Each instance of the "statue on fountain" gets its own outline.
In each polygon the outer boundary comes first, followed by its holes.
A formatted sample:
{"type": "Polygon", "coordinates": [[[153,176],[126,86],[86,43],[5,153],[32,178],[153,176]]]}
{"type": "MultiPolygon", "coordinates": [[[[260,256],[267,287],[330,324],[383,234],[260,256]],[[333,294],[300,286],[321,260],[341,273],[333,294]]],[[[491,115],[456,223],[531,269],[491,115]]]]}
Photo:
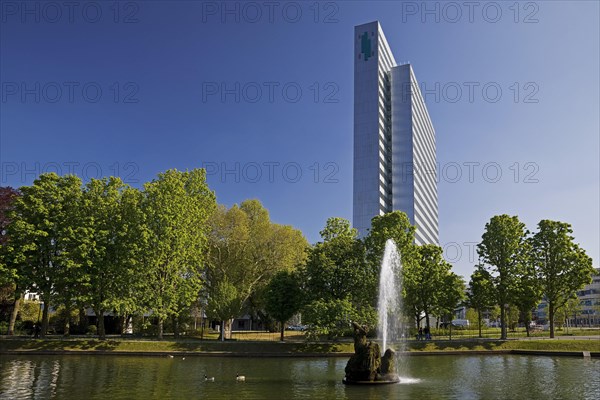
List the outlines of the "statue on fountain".
{"type": "Polygon", "coordinates": [[[367,340],[368,327],[359,325],[358,323],[352,322],[354,333],[354,349],[355,353],[349,360],[345,369],[345,377],[343,382],[347,384],[367,384],[390,383],[395,383],[399,381],[395,368],[395,352],[391,349],[387,349],[383,357],[381,357],[380,348],[378,344],[367,340]]]}

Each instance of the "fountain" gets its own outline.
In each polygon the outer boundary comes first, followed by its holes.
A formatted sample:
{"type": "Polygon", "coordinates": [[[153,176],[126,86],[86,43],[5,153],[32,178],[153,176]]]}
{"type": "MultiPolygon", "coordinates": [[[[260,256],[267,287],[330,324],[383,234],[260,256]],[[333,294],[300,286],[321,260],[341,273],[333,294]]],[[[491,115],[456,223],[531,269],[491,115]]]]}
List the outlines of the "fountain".
{"type": "Polygon", "coordinates": [[[401,288],[398,282],[397,275],[397,271],[401,268],[400,257],[395,244],[391,238],[386,241],[385,249],[380,272],[378,303],[378,328],[383,348],[386,349],[389,340],[398,333],[398,322],[401,315],[401,288]]]}
{"type": "Polygon", "coordinates": [[[385,347],[397,331],[396,326],[401,311],[400,304],[400,287],[397,283],[397,268],[401,268],[400,258],[393,240],[389,239],[386,243],[380,274],[378,309],[379,320],[378,326],[385,354],[381,355],[380,348],[377,343],[367,342],[368,327],[352,322],[354,333],[354,349],[355,353],[349,360],[345,369],[345,377],[342,383],[349,384],[377,384],[398,383],[400,379],[396,371],[395,350],[385,347]]]}

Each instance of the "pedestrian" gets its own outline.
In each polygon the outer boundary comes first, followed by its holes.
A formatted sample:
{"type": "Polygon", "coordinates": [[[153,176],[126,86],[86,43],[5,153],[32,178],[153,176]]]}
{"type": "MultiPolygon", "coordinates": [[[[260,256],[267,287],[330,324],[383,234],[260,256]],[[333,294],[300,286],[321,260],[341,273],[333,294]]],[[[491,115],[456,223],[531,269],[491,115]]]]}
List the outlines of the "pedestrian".
{"type": "Polygon", "coordinates": [[[423,338],[423,328],[421,327],[419,327],[417,338],[417,340],[422,340],[423,338]]]}
{"type": "Polygon", "coordinates": [[[427,325],[424,330],[425,335],[425,339],[427,340],[431,340],[430,329],[427,325]]]}

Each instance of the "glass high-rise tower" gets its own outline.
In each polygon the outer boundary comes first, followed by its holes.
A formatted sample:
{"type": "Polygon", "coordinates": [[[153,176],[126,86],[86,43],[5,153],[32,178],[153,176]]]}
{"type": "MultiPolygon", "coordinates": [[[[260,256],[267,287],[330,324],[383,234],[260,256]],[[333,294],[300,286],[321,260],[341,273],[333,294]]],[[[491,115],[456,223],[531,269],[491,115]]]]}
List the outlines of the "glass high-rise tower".
{"type": "Polygon", "coordinates": [[[353,199],[353,224],[361,237],[367,235],[372,217],[396,210],[405,212],[416,227],[415,243],[420,244],[439,244],[438,229],[437,176],[435,133],[411,64],[397,64],[378,21],[355,26],[354,77],[354,156],[353,199]]]}

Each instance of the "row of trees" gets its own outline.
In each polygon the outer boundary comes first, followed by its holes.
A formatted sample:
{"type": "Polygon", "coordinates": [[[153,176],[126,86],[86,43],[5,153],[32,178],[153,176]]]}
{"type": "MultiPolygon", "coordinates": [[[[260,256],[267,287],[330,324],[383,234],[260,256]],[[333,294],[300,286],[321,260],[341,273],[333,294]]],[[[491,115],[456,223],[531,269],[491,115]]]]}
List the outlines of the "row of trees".
{"type": "MultiPolygon", "coordinates": [[[[500,307],[501,331],[501,338],[507,338],[507,312],[511,306],[516,307],[529,335],[529,324],[531,320],[532,311],[544,297],[548,304],[548,319],[550,326],[550,337],[554,337],[555,314],[576,298],[576,292],[589,282],[594,271],[591,258],[575,242],[570,225],[559,221],[543,220],[539,222],[537,232],[533,233],[529,232],[517,216],[499,215],[492,218],[486,225],[482,240],[478,247],[480,262],[471,276],[469,287],[468,305],[477,311],[481,322],[481,313],[496,306],[500,307]]],[[[481,337],[481,323],[479,325],[481,337]]]]}
{"type": "MultiPolygon", "coordinates": [[[[92,308],[97,317],[99,337],[105,337],[104,317],[108,311],[120,316],[124,324],[134,315],[150,315],[158,320],[158,337],[162,338],[164,321],[171,318],[177,335],[179,318],[190,313],[190,306],[208,303],[205,312],[212,318],[227,320],[239,315],[243,304],[254,304],[258,310],[261,306],[253,301],[277,270],[290,270],[302,261],[307,243],[300,232],[289,227],[271,223],[267,212],[258,201],[247,201],[228,210],[216,203],[215,194],[207,187],[204,170],[199,169],[186,172],[171,170],[159,175],[140,190],[127,186],[118,178],[93,179],[84,185],[76,176],[59,176],[53,173],[43,174],[30,185],[16,190],[4,187],[0,193],[0,228],[2,244],[0,248],[0,284],[13,287],[14,305],[9,326],[9,334],[13,333],[20,302],[24,291],[38,292],[43,302],[41,334],[45,335],[48,329],[50,305],[63,308],[68,316],[73,309],[92,308]]],[[[67,317],[65,331],[70,331],[67,317]]]]}
{"type": "Polygon", "coordinates": [[[296,312],[301,310],[303,321],[309,325],[308,334],[312,336],[325,335],[331,338],[341,334],[348,329],[348,320],[354,320],[376,327],[377,319],[376,307],[380,267],[386,241],[393,238],[401,255],[402,269],[397,272],[402,275],[405,313],[412,317],[417,326],[425,317],[428,327],[430,315],[451,319],[451,314],[464,295],[465,286],[462,278],[452,272],[450,264],[443,260],[441,247],[433,245],[418,246],[414,244],[414,229],[405,213],[396,211],[373,218],[370,232],[365,238],[359,239],[356,232],[347,220],[340,218],[330,218],[321,233],[322,241],[310,248],[306,262],[291,276],[283,276],[269,284],[267,308],[279,321],[284,321],[296,312]],[[289,297],[288,293],[299,293],[289,297]]]}
{"type": "MultiPolygon", "coordinates": [[[[221,323],[221,339],[228,337],[233,319],[247,313],[271,327],[278,320],[282,337],[286,321],[300,311],[312,337],[323,335],[335,337],[347,329],[349,319],[375,326],[379,270],[387,239],[393,239],[401,256],[404,314],[418,326],[424,321],[429,328],[431,315],[448,322],[458,304],[466,304],[479,314],[500,305],[502,337],[506,339],[506,311],[517,308],[526,322],[543,295],[548,300],[552,337],[554,316],[591,277],[591,260],[574,242],[569,224],[544,220],[532,235],[517,218],[504,215],[493,217],[487,225],[478,248],[480,261],[471,277],[468,291],[462,278],[454,273],[438,245],[414,245],[415,228],[404,213],[397,211],[373,218],[369,234],[361,239],[345,218],[330,218],[321,232],[321,241],[310,247],[300,231],[271,222],[268,211],[255,199],[228,208],[218,204],[205,179],[204,169],[182,172],[170,169],[139,189],[127,186],[118,178],[92,179],[84,185],[78,177],[44,174],[21,190],[0,187],[0,286],[11,286],[15,295],[9,330],[12,334],[22,294],[26,291],[37,292],[43,299],[42,336],[47,332],[50,306],[61,307],[65,314],[91,307],[98,318],[98,334],[105,337],[104,314],[120,315],[124,325],[134,315],[150,315],[157,320],[157,336],[162,338],[165,321],[170,321],[177,336],[180,320],[194,309],[221,323]]],[[[65,318],[65,332],[69,332],[69,318],[65,318]]]]}
{"type": "MultiPolygon", "coordinates": [[[[381,260],[386,239],[390,238],[395,241],[402,258],[403,303],[405,315],[412,318],[416,328],[423,322],[430,328],[430,316],[436,316],[438,320],[451,321],[455,309],[462,305],[475,309],[481,322],[482,311],[500,312],[501,338],[506,339],[509,313],[511,320],[517,319],[524,323],[528,333],[533,311],[543,298],[548,302],[548,320],[550,324],[550,335],[554,338],[554,324],[557,314],[573,304],[577,291],[590,281],[594,271],[591,258],[575,243],[570,224],[547,220],[540,221],[537,232],[531,234],[516,216],[501,215],[493,217],[486,225],[478,251],[481,260],[472,274],[467,291],[462,277],[452,272],[450,264],[443,259],[441,247],[434,245],[414,245],[414,228],[404,213],[393,212],[373,218],[369,236],[359,239],[347,220],[331,217],[321,235],[323,240],[309,250],[307,261],[295,274],[300,290],[300,305],[291,308],[291,299],[287,297],[288,313],[282,312],[279,319],[283,321],[299,309],[313,332],[334,336],[347,327],[346,320],[355,319],[374,326],[376,318],[377,285],[381,260]]],[[[280,293],[280,297],[274,296],[272,308],[283,303],[286,293],[294,291],[293,283],[287,276],[285,283],[272,289],[273,293],[280,293]]]]}

